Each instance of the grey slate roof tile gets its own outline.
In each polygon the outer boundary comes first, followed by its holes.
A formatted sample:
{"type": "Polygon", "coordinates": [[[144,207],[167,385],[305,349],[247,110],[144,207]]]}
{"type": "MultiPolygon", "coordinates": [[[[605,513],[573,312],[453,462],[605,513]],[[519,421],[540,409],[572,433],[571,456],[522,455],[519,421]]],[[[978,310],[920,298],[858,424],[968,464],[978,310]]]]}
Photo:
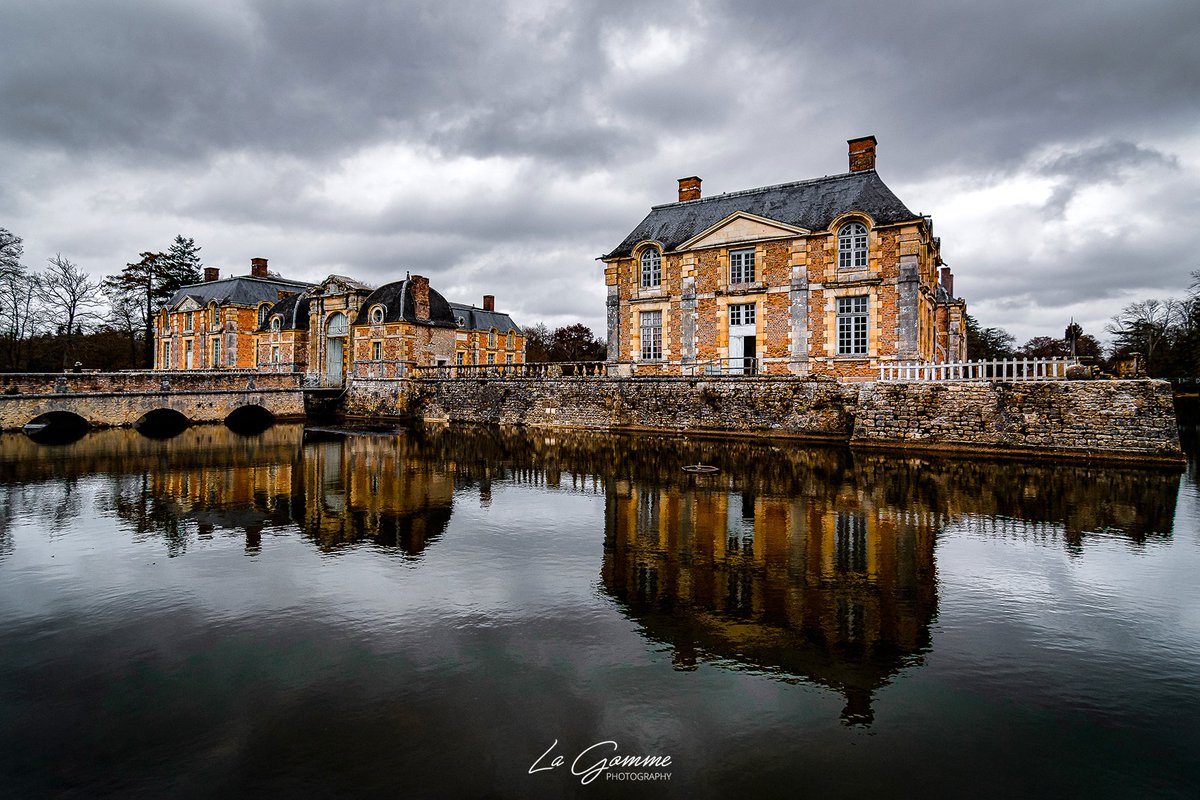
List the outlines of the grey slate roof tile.
{"type": "Polygon", "coordinates": [[[712,196],[696,200],[655,206],[644,220],[612,251],[602,258],[628,257],[638,242],[652,240],[661,243],[668,252],[734,213],[743,212],[814,231],[823,230],[840,214],[853,210],[868,213],[877,224],[889,224],[918,218],[892,192],[873,170],[856,172],[712,196]]]}
{"type": "Polygon", "coordinates": [[[279,278],[258,278],[250,276],[238,276],[229,278],[184,286],[177,290],[166,306],[171,310],[187,297],[192,297],[201,307],[214,299],[222,305],[254,306],[262,302],[276,303],[280,291],[299,293],[311,287],[310,283],[279,278]]]}
{"type": "Polygon", "coordinates": [[[449,303],[450,307],[455,317],[462,317],[464,323],[461,327],[465,330],[489,331],[493,327],[497,330],[498,334],[503,335],[511,331],[519,335],[521,330],[506,312],[486,311],[470,305],[457,303],[449,303]]]}

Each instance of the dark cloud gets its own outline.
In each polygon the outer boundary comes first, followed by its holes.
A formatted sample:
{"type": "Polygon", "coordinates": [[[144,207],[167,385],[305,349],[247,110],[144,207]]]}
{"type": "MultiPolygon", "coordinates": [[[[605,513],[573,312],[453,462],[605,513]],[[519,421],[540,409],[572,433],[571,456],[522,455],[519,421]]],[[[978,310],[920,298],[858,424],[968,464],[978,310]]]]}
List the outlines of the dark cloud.
{"type": "Polygon", "coordinates": [[[880,172],[908,206],[933,215],[966,299],[1023,338],[1034,333],[1036,310],[1119,304],[1134,287],[1161,294],[1181,291],[1188,269],[1178,254],[1200,250],[1200,233],[1164,235],[1164,219],[1195,209],[1200,113],[1200,8],[1190,0],[1138,4],[1108,0],[1088,4],[1019,0],[1002,4],[781,2],[434,2],[230,0],[211,2],[7,3],[0,32],[0,160],[0,223],[24,236],[32,264],[55,252],[87,256],[94,272],[112,272],[144,249],[162,249],[177,232],[195,237],[214,264],[239,269],[251,255],[265,255],[305,278],[345,271],[379,283],[410,267],[466,294],[507,294],[497,283],[517,282],[520,308],[539,319],[577,314],[596,327],[603,321],[603,289],[594,257],[620,240],[652,204],[674,199],[674,178],[700,173],[708,194],[845,171],[845,139],[874,132],[880,139],[880,172]]]}

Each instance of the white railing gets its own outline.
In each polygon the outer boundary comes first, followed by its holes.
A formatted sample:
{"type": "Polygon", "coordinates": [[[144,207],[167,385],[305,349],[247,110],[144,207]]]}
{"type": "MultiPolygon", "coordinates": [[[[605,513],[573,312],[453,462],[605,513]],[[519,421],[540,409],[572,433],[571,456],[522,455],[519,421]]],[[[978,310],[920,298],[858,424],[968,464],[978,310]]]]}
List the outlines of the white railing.
{"type": "Polygon", "coordinates": [[[1006,359],[935,363],[919,362],[898,362],[881,364],[879,378],[882,381],[1033,381],[1065,380],[1067,376],[1067,368],[1079,362],[1073,358],[1015,358],[1006,359]]]}
{"type": "Polygon", "coordinates": [[[694,362],[681,364],[681,374],[687,376],[714,376],[727,375],[742,376],[759,374],[759,360],[754,357],[730,357],[699,360],[694,362]]]}

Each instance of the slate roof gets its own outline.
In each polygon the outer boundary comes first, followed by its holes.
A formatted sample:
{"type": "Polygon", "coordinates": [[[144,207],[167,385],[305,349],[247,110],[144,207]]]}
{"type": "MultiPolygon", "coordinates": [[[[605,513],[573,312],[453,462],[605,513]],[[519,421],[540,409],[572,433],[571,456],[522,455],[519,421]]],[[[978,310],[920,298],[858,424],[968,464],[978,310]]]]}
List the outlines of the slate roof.
{"type": "Polygon", "coordinates": [[[353,324],[358,325],[369,324],[369,314],[372,307],[382,305],[385,309],[384,322],[403,322],[435,327],[457,327],[450,309],[450,305],[441,294],[430,287],[429,292],[430,320],[419,320],[415,313],[415,303],[410,288],[410,281],[406,279],[383,285],[371,293],[363,303],[353,324]]]}
{"type": "Polygon", "coordinates": [[[311,287],[311,283],[279,278],[260,278],[249,276],[237,276],[215,281],[205,282],[184,286],[178,289],[167,304],[167,308],[174,309],[187,297],[193,298],[202,307],[214,299],[221,305],[254,306],[262,302],[276,302],[280,291],[299,293],[311,287]]]}
{"type": "Polygon", "coordinates": [[[840,214],[853,210],[868,213],[877,224],[887,224],[919,218],[898,199],[872,169],[850,173],[723,194],[696,200],[654,206],[648,216],[612,251],[601,258],[628,257],[638,242],[650,240],[659,242],[668,252],[734,213],[743,212],[814,231],[823,230],[840,214]]]}
{"type": "Polygon", "coordinates": [[[513,321],[507,313],[484,310],[471,305],[456,303],[449,303],[454,315],[463,319],[463,323],[461,327],[465,330],[490,331],[493,327],[497,330],[498,334],[503,335],[511,331],[518,335],[523,335],[521,330],[513,321]]]}
{"type": "Polygon", "coordinates": [[[269,311],[264,321],[257,330],[262,333],[270,329],[270,319],[276,315],[282,315],[282,330],[303,330],[308,328],[309,322],[309,311],[311,299],[308,295],[293,294],[277,302],[269,311]]]}

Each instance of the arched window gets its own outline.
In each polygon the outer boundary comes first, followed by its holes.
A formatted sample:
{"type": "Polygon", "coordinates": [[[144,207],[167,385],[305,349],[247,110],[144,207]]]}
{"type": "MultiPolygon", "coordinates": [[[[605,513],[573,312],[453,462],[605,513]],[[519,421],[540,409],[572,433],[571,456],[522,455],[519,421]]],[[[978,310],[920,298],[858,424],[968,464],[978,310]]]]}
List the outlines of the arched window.
{"type": "Polygon", "coordinates": [[[280,331],[282,324],[282,320],[281,316],[277,315],[271,318],[270,327],[272,331],[280,331]]]}
{"type": "Polygon", "coordinates": [[[215,328],[218,326],[219,318],[218,308],[217,304],[214,302],[209,304],[209,314],[210,318],[209,323],[211,328],[215,328]]]}
{"type": "Polygon", "coordinates": [[[496,336],[497,332],[495,328],[491,328],[489,332],[488,337],[488,347],[493,348],[496,346],[496,336]]]}
{"type": "Polygon", "coordinates": [[[266,320],[268,316],[270,305],[265,302],[258,307],[258,325],[261,327],[266,320]]]}
{"type": "Polygon", "coordinates": [[[838,235],[838,263],[839,269],[845,269],[864,268],[868,266],[868,236],[865,226],[857,222],[849,222],[841,228],[838,235]]]}
{"type": "Polygon", "coordinates": [[[515,339],[513,331],[508,331],[506,338],[506,345],[507,349],[513,349],[515,344],[515,339]]]}
{"type": "Polygon", "coordinates": [[[641,286],[645,288],[653,288],[661,286],[661,254],[656,247],[651,246],[644,249],[640,257],[641,275],[641,286]]]}

